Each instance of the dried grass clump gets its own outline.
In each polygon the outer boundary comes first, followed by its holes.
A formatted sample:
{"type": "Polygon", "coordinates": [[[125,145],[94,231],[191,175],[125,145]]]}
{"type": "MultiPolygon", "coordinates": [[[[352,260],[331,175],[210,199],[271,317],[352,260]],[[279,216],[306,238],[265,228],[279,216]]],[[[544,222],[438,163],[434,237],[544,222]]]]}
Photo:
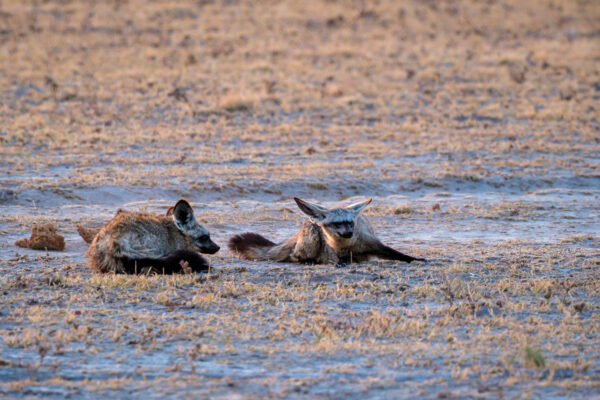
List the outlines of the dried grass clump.
{"type": "Polygon", "coordinates": [[[394,209],[394,214],[397,215],[405,215],[410,214],[414,211],[411,206],[405,205],[400,205],[394,209]]]}
{"type": "Polygon", "coordinates": [[[244,112],[252,110],[254,106],[254,101],[253,99],[237,95],[230,95],[223,97],[220,103],[220,107],[225,110],[229,112],[244,112]]]}
{"type": "Polygon", "coordinates": [[[34,224],[31,229],[31,234],[29,239],[25,238],[17,240],[15,243],[16,246],[36,250],[50,250],[63,251],[65,248],[65,244],[64,237],[58,233],[57,229],[50,223],[47,223],[43,225],[34,224]]]}

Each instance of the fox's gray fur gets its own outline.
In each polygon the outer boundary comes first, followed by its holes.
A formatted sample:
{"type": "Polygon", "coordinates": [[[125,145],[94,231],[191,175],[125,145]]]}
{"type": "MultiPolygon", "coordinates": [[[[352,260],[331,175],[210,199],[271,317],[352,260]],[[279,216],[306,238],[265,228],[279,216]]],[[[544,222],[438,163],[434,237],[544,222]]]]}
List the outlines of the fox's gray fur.
{"type": "Polygon", "coordinates": [[[167,273],[180,272],[185,268],[181,265],[187,263],[192,270],[204,270],[209,266],[197,252],[213,254],[220,249],[210,238],[209,232],[196,221],[191,207],[187,201],[182,199],[177,202],[172,211],[163,216],[158,216],[146,213],[119,211],[116,216],[95,234],[88,250],[87,255],[91,266],[101,272],[128,273],[143,272],[142,268],[150,268],[155,271],[167,273]]]}
{"type": "MultiPolygon", "coordinates": [[[[91,244],[96,235],[101,231],[102,227],[97,227],[97,228],[85,226],[81,224],[76,224],[75,227],[81,237],[86,244],[91,244]]],[[[175,206],[171,206],[166,210],[165,216],[172,217],[175,206]]],[[[117,213],[122,212],[120,209],[117,213]]]]}
{"type": "Polygon", "coordinates": [[[234,236],[230,240],[228,244],[231,250],[250,260],[267,260],[283,262],[318,263],[326,263],[339,264],[365,261],[377,257],[385,259],[404,261],[409,263],[416,260],[421,261],[426,261],[403,254],[383,244],[376,236],[372,228],[366,219],[358,214],[373,200],[371,199],[341,208],[326,208],[316,204],[312,204],[298,198],[294,198],[299,208],[312,219],[304,222],[299,232],[289,239],[280,244],[276,244],[255,233],[246,233],[234,236]]]}

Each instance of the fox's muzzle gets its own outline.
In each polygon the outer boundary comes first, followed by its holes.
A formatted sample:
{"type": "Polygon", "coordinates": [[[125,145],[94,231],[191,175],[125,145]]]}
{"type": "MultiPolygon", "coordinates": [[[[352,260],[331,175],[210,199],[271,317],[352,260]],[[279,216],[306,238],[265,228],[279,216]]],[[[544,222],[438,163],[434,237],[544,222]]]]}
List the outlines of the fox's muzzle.
{"type": "Polygon", "coordinates": [[[200,245],[199,248],[201,253],[210,254],[214,254],[219,251],[220,247],[218,245],[211,241],[208,242],[210,243],[200,245]]]}
{"type": "Polygon", "coordinates": [[[339,236],[345,239],[349,239],[353,236],[354,226],[353,222],[339,222],[332,224],[334,228],[335,233],[339,236]]]}

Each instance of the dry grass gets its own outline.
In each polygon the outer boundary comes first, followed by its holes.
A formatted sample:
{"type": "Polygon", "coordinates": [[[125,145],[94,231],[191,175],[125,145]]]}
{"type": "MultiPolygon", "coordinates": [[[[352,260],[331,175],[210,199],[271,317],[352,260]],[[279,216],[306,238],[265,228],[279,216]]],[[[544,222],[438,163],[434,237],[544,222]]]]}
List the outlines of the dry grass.
{"type": "Polygon", "coordinates": [[[357,193],[369,182],[391,174],[396,181],[412,182],[414,186],[445,185],[452,180],[474,182],[541,174],[548,168],[576,163],[575,176],[598,176],[597,163],[586,162],[586,156],[600,152],[595,121],[597,76],[594,57],[599,47],[594,34],[599,11],[591,2],[563,3],[553,8],[538,0],[523,6],[506,1],[487,6],[468,3],[429,5],[412,2],[383,2],[365,9],[341,3],[211,4],[130,1],[126,3],[33,3],[11,2],[3,4],[4,51],[0,56],[0,84],[4,92],[2,147],[3,172],[59,170],[63,164],[78,172],[68,177],[39,174],[37,179],[20,182],[21,187],[96,187],[100,185],[192,185],[200,179],[207,182],[201,188],[237,192],[239,174],[246,173],[243,190],[259,190],[267,179],[277,191],[291,192],[286,182],[298,182],[303,190],[311,191],[311,182],[319,181],[336,190],[343,177],[358,180],[357,193]],[[455,153],[460,157],[427,165],[389,162],[387,169],[374,168],[373,160],[432,155],[455,153]],[[510,151],[529,154],[524,164],[510,157],[497,157],[510,151]],[[298,158],[297,149],[311,144],[318,152],[298,158]],[[515,65],[525,72],[522,83],[511,78],[515,65]],[[23,146],[36,153],[35,160],[21,158],[23,146]],[[219,168],[233,158],[249,161],[219,168]],[[575,94],[566,96],[560,85],[568,85],[575,94]],[[269,163],[260,154],[287,161],[269,163]]]}
{"type": "MultiPolygon", "coordinates": [[[[90,371],[74,368],[79,378],[69,381],[59,378],[55,384],[81,394],[99,390],[85,380],[95,369],[110,388],[130,390],[151,390],[162,381],[140,383],[106,365],[101,367],[99,356],[127,366],[140,355],[155,360],[136,373],[152,375],[161,370],[182,380],[168,391],[187,390],[208,394],[214,390],[261,391],[261,378],[242,390],[243,378],[233,370],[222,375],[198,370],[210,359],[228,365],[245,365],[250,371],[260,367],[249,360],[257,357],[262,366],[283,358],[293,363],[316,362],[327,372],[321,378],[359,375],[368,367],[378,371],[372,378],[387,380],[400,368],[415,378],[409,386],[436,393],[448,382],[444,379],[426,384],[419,375],[451,370],[453,391],[470,390],[473,379],[513,394],[540,381],[545,383],[536,390],[559,395],[592,391],[598,386],[595,344],[600,327],[597,271],[586,268],[598,261],[579,257],[567,278],[561,273],[562,263],[547,264],[545,255],[557,261],[568,254],[568,248],[520,246],[529,255],[525,261],[508,257],[502,264],[471,262],[475,255],[462,250],[465,261],[451,266],[434,262],[429,265],[413,267],[387,262],[376,262],[340,270],[327,266],[287,266],[250,264],[242,269],[222,265],[213,275],[139,276],[94,275],[84,267],[56,267],[37,272],[5,274],[0,286],[5,310],[5,328],[0,331],[6,356],[18,351],[24,366],[19,366],[10,358],[1,360],[16,371],[30,369],[42,371],[56,367],[65,374],[74,358],[84,359],[90,371]],[[163,358],[166,353],[178,361],[172,365],[163,358]],[[202,384],[187,381],[200,373],[202,384]],[[346,360],[342,365],[332,361],[340,356],[346,360]],[[223,387],[221,378],[231,381],[223,387]]],[[[53,385],[47,381],[27,378],[25,382],[10,380],[2,389],[13,394],[23,386],[35,390],[53,385]]],[[[323,390],[300,369],[291,365],[286,369],[295,375],[296,383],[306,382],[308,393],[323,390]]],[[[499,254],[493,247],[483,255],[494,258],[499,254]]],[[[264,376],[278,379],[277,368],[264,376]]],[[[366,384],[366,390],[376,390],[379,384],[366,384]]],[[[392,378],[384,387],[397,389],[392,378]]],[[[16,260],[15,265],[29,265],[16,260]]]]}

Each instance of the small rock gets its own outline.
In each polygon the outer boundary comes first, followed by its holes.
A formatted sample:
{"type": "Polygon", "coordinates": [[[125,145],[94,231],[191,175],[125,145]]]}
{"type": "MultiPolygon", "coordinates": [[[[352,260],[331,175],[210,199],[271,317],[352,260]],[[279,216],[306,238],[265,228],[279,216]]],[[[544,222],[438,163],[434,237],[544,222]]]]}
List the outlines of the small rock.
{"type": "Polygon", "coordinates": [[[341,15],[337,15],[339,16],[328,18],[326,21],[326,26],[329,28],[334,28],[339,27],[344,21],[344,17],[341,15]]]}
{"type": "Polygon", "coordinates": [[[188,101],[187,97],[185,93],[185,89],[184,89],[180,87],[176,87],[174,90],[167,94],[167,96],[172,97],[179,101],[183,101],[187,102],[188,101]]]}
{"type": "Polygon", "coordinates": [[[17,197],[16,193],[12,190],[8,189],[0,189],[0,203],[3,203],[8,202],[13,200],[17,197]]]}
{"type": "Polygon", "coordinates": [[[559,95],[561,100],[563,100],[567,101],[571,100],[575,97],[576,93],[576,90],[573,84],[565,84],[560,88],[559,95]]]}
{"type": "Polygon", "coordinates": [[[526,77],[526,67],[517,65],[513,65],[509,67],[509,74],[512,80],[519,84],[521,84],[525,81],[526,77]]]}

